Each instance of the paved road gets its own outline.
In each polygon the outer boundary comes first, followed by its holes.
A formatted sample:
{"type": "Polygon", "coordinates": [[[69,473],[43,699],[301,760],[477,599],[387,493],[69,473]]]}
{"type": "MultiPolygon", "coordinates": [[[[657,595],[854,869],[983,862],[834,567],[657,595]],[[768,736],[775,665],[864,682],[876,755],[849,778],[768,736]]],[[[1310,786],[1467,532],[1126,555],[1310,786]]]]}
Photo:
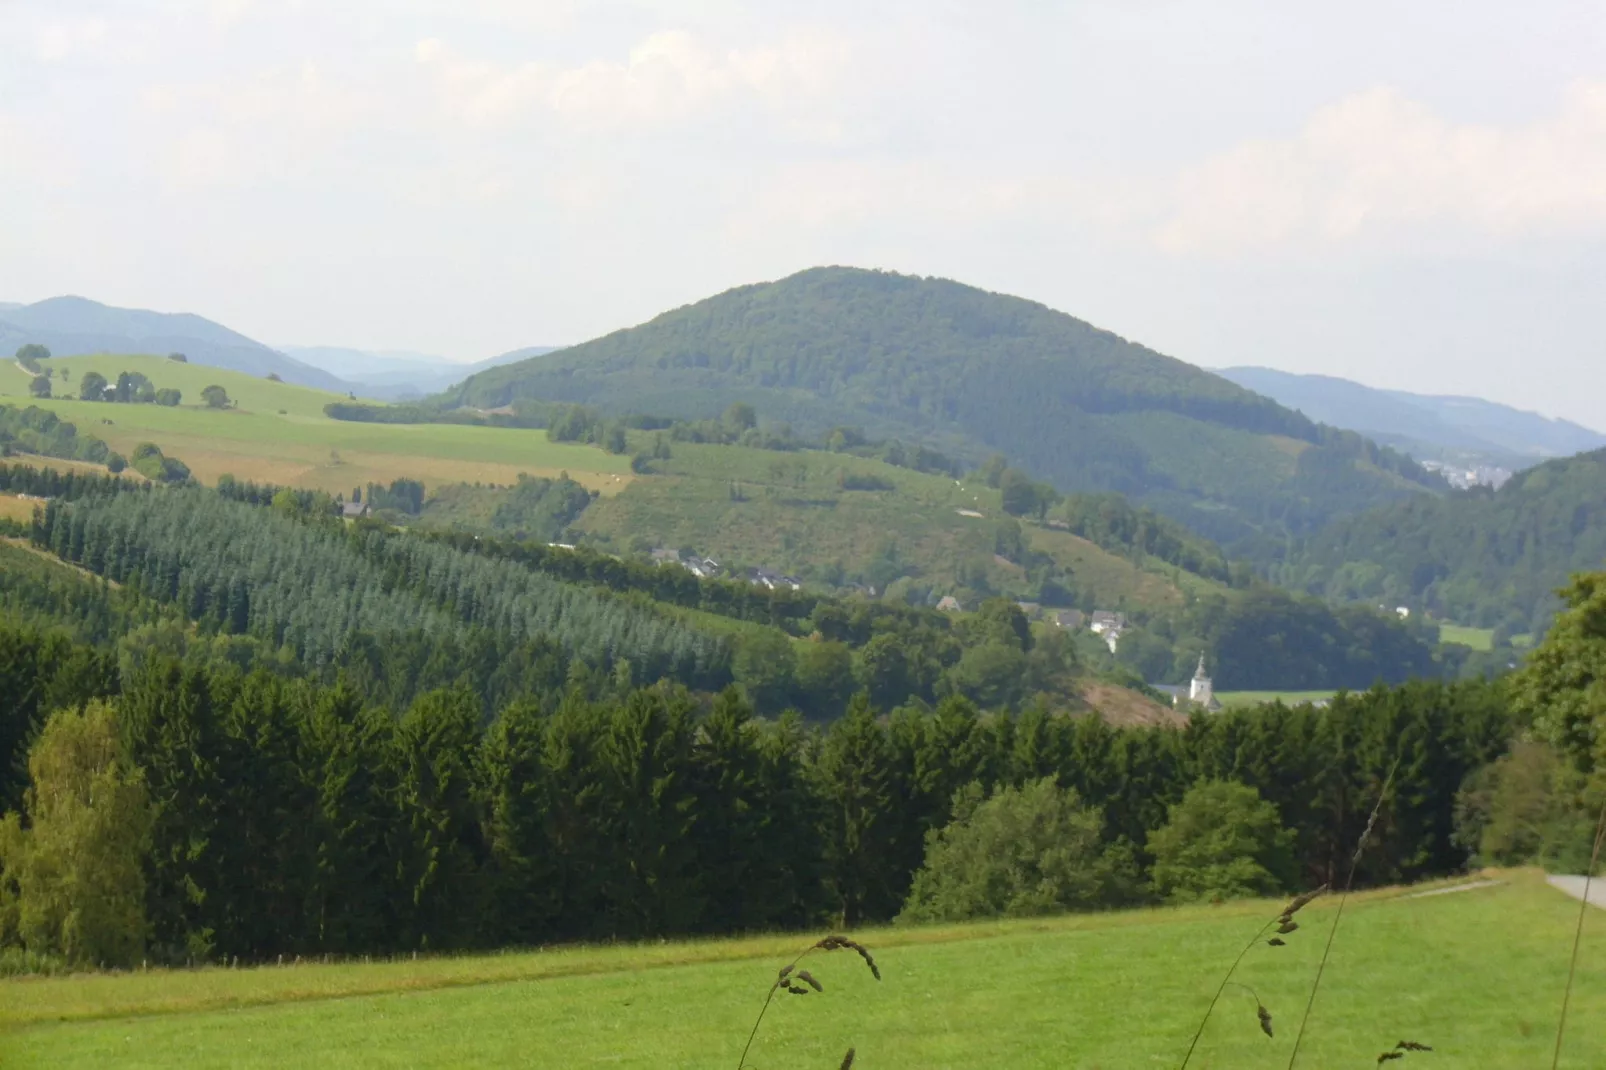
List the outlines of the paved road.
{"type": "MultiPolygon", "coordinates": [[[[1549,883],[1572,897],[1580,899],[1584,897],[1586,879],[1582,876],[1552,875],[1547,878],[1549,883]]],[[[1589,904],[1606,909],[1606,877],[1595,877],[1589,883],[1589,904]]]]}

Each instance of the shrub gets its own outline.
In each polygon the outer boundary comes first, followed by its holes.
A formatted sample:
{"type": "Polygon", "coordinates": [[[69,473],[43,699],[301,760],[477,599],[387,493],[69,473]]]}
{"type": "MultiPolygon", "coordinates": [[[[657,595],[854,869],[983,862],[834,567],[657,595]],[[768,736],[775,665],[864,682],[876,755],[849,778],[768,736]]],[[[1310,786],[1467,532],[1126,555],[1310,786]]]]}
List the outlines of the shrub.
{"type": "Polygon", "coordinates": [[[111,706],[95,701],[81,710],[65,709],[52,715],[28,753],[31,786],[26,795],[27,825],[14,813],[0,822],[0,867],[6,878],[0,889],[0,941],[20,942],[31,956],[60,955],[73,963],[131,965],[143,954],[145,933],[143,857],[148,847],[151,826],[149,800],[140,774],[122,759],[115,714],[111,706]]]}
{"type": "Polygon", "coordinates": [[[955,794],[952,823],[927,835],[925,864],[916,874],[899,922],[950,921],[999,916],[1025,916],[1116,905],[1131,898],[1135,882],[1130,854],[1121,844],[1106,849],[1102,842],[1102,813],[1084,805],[1074,789],[1058,787],[1051,777],[1018,788],[1003,787],[984,800],[980,785],[972,783],[955,794]]]}
{"type": "Polygon", "coordinates": [[[40,374],[35,377],[30,384],[30,393],[36,398],[50,398],[52,391],[49,375],[40,374]]]}
{"type": "Polygon", "coordinates": [[[121,454],[113,452],[106,458],[106,466],[111,473],[116,474],[121,473],[127,466],[127,461],[121,454]]]}
{"type": "Polygon", "coordinates": [[[1283,828],[1277,809],[1250,787],[1229,781],[1203,781],[1191,787],[1180,802],[1170,807],[1168,823],[1150,835],[1147,847],[1155,859],[1151,877],[1157,894],[1178,901],[1221,901],[1234,898],[1276,895],[1291,884],[1293,833],[1283,828]]]}
{"type": "Polygon", "coordinates": [[[209,408],[222,409],[229,407],[230,400],[223,386],[213,384],[205,387],[201,393],[202,399],[209,408]]]}
{"type": "Polygon", "coordinates": [[[163,388],[156,391],[154,397],[155,404],[168,407],[175,407],[181,403],[182,395],[180,390],[173,388],[163,388]]]}

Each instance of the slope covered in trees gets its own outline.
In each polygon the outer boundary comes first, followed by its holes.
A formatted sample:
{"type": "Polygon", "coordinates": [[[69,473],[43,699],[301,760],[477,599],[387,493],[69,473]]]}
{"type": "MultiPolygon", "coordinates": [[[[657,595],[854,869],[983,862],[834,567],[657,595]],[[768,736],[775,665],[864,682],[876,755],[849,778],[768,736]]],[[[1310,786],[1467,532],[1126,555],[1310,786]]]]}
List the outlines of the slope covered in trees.
{"type": "Polygon", "coordinates": [[[1506,635],[1541,631],[1558,606],[1554,593],[1573,572],[1600,568],[1606,561],[1606,450],[1548,462],[1519,474],[1497,491],[1479,488],[1438,498],[1423,497],[1343,519],[1294,546],[1287,555],[1268,564],[1270,575],[1283,585],[1338,600],[1378,601],[1429,611],[1459,623],[1499,629],[1506,635]]]}
{"type": "Polygon", "coordinates": [[[1182,520],[1219,541],[1232,541],[1258,530],[1309,531],[1330,517],[1437,486],[1412,462],[1356,435],[1327,428],[1230,382],[1041,305],[947,281],[844,268],[819,268],[775,282],[742,287],[582,345],[474,375],[439,399],[441,405],[495,408],[528,399],[589,404],[611,413],[644,412],[686,418],[710,418],[736,402],[751,404],[762,419],[818,435],[839,424],[858,424],[874,438],[926,440],[975,464],[993,450],[1065,491],[1117,490],[1182,520]]]}

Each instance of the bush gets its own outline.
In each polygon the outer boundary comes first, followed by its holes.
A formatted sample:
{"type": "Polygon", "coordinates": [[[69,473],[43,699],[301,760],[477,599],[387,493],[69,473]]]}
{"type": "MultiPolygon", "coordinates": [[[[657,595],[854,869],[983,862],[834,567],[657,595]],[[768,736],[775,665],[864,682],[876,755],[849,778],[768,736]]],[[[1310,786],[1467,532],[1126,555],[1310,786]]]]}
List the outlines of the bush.
{"type": "Polygon", "coordinates": [[[925,864],[916,876],[898,922],[955,921],[984,917],[1025,916],[1117,905],[1132,898],[1135,880],[1130,854],[1121,844],[1105,849],[1101,835],[1103,819],[1098,809],[1084,806],[1074,789],[1059,788],[1050,777],[1016,788],[1005,786],[984,800],[980,785],[973,783],[955,794],[952,823],[927,835],[925,864]]]}
{"type": "Polygon", "coordinates": [[[173,388],[163,388],[156,391],[154,397],[155,404],[168,407],[176,407],[181,403],[182,395],[180,390],[173,388]]]}
{"type": "Polygon", "coordinates": [[[182,353],[175,352],[168,355],[168,360],[180,363],[187,363],[187,356],[182,353]]]}
{"type": "Polygon", "coordinates": [[[1168,823],[1150,835],[1147,847],[1155,859],[1151,877],[1157,894],[1176,901],[1214,901],[1279,894],[1291,884],[1293,873],[1293,833],[1283,828],[1276,806],[1261,799],[1255,789],[1229,781],[1203,781],[1191,787],[1180,802],[1170,807],[1168,823]]]}
{"type": "Polygon", "coordinates": [[[202,399],[209,408],[224,409],[230,406],[230,400],[225,389],[221,386],[215,384],[204,387],[201,393],[202,399]]]}
{"type": "Polygon", "coordinates": [[[1548,744],[1520,740],[1504,757],[1471,773],[1456,799],[1454,840],[1468,851],[1475,865],[1515,866],[1538,863],[1555,872],[1581,873],[1587,867],[1592,848],[1593,819],[1601,804],[1589,796],[1587,779],[1548,744]]]}
{"type": "Polygon", "coordinates": [[[148,848],[151,824],[148,798],[141,774],[123,760],[114,710],[109,705],[95,701],[82,710],[65,709],[52,714],[28,754],[31,784],[26,795],[27,825],[14,812],[0,822],[0,867],[6,878],[0,889],[0,942],[18,944],[42,962],[55,954],[77,964],[133,965],[143,954],[146,928],[142,860],[148,848]]]}
{"type": "Polygon", "coordinates": [[[30,393],[36,398],[51,398],[52,388],[50,379],[48,375],[40,374],[35,377],[30,384],[30,393]]]}
{"type": "Polygon", "coordinates": [[[121,454],[113,452],[106,458],[106,466],[112,474],[117,474],[122,472],[127,466],[127,461],[121,454]]]}

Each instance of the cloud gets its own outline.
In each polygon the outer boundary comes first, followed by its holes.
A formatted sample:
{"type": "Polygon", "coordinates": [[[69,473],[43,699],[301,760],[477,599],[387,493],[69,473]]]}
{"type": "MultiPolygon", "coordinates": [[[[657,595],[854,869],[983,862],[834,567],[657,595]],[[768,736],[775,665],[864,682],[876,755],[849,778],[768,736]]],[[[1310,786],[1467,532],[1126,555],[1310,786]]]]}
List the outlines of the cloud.
{"type": "MultiPolygon", "coordinates": [[[[795,111],[833,91],[850,50],[844,40],[818,32],[793,30],[774,43],[754,48],[720,50],[698,35],[678,29],[652,33],[633,46],[624,60],[599,60],[568,67],[542,62],[502,66],[461,56],[437,39],[420,40],[413,51],[418,62],[436,73],[442,104],[452,113],[478,125],[501,125],[531,117],[550,116],[576,129],[610,131],[659,127],[687,122],[745,102],[781,112],[795,111]]],[[[798,126],[794,129],[819,131],[817,126],[798,126]]]]}
{"type": "Polygon", "coordinates": [[[42,62],[51,63],[62,61],[78,54],[95,52],[103,48],[108,39],[109,25],[104,19],[95,18],[49,21],[39,26],[35,35],[34,56],[42,62]]]}
{"type": "Polygon", "coordinates": [[[1387,87],[1360,92],[1314,114],[1294,138],[1245,143],[1186,170],[1172,186],[1153,235],[1161,247],[1173,252],[1236,251],[1296,243],[1326,245],[1376,238],[1395,230],[1442,226],[1505,236],[1596,231],[1606,228],[1606,81],[1574,84],[1554,115],[1523,125],[1457,124],[1387,87]]]}

